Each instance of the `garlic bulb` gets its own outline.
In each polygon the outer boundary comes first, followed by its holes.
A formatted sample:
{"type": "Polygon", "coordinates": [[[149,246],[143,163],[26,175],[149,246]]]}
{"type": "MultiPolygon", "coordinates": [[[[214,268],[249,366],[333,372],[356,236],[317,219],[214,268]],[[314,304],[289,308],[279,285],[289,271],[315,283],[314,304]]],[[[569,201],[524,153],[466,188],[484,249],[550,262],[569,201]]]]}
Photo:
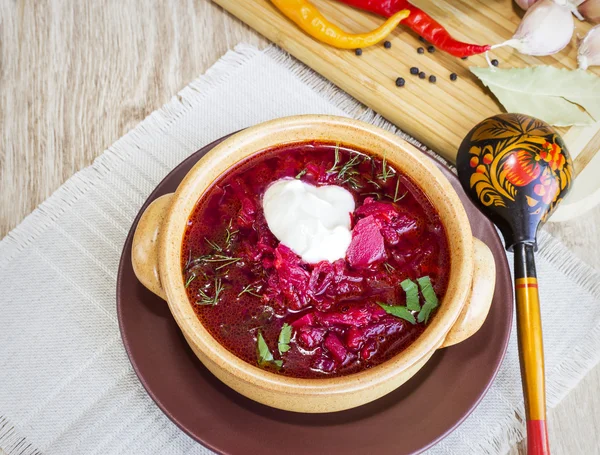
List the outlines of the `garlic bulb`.
{"type": "Polygon", "coordinates": [[[572,7],[568,4],[559,4],[551,0],[540,0],[528,9],[514,35],[511,39],[505,42],[491,47],[491,49],[503,46],[510,46],[527,55],[538,56],[550,55],[558,52],[568,45],[574,32],[574,21],[571,13],[572,7]]]}
{"type": "MultiPolygon", "coordinates": [[[[572,13],[580,20],[584,20],[583,16],[578,9],[579,5],[581,5],[585,0],[554,0],[554,2],[560,5],[567,6],[570,8],[572,13]]],[[[514,0],[520,8],[524,10],[528,10],[528,9],[539,0],[514,0]]],[[[588,0],[590,2],[599,2],[600,0],[588,0]]]]}
{"type": "Polygon", "coordinates": [[[579,7],[579,11],[585,18],[587,20],[593,23],[600,23],[600,0],[585,0],[579,7]]]}
{"type": "Polygon", "coordinates": [[[539,0],[515,0],[515,2],[521,9],[526,10],[539,0]]]}
{"type": "Polygon", "coordinates": [[[585,70],[590,66],[596,66],[600,65],[600,25],[597,25],[591,29],[580,43],[577,60],[579,68],[585,70]]]}

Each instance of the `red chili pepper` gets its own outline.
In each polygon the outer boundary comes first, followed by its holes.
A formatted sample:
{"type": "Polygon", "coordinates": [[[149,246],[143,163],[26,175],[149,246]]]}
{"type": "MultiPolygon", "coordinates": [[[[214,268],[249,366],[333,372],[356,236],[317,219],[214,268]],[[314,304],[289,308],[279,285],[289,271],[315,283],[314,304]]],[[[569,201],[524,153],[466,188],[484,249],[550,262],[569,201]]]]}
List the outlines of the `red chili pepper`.
{"type": "Polygon", "coordinates": [[[467,57],[473,55],[484,53],[490,49],[490,45],[478,45],[461,42],[453,38],[448,31],[425,12],[411,4],[406,0],[338,0],[344,3],[383,16],[388,17],[403,9],[409,9],[410,15],[401,23],[410,27],[413,31],[438,48],[456,57],[467,57]]]}

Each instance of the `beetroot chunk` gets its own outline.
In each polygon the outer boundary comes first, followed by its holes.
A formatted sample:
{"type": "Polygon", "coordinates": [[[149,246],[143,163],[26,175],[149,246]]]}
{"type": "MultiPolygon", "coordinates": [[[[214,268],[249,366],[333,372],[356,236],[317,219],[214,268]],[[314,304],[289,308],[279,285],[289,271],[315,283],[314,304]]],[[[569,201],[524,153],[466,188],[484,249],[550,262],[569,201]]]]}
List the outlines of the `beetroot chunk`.
{"type": "Polygon", "coordinates": [[[238,216],[238,221],[241,226],[247,227],[251,227],[256,218],[257,209],[252,199],[246,197],[241,200],[241,207],[238,216]]]}
{"type": "Polygon", "coordinates": [[[352,232],[352,239],[346,254],[346,259],[352,267],[359,268],[365,268],[374,263],[382,261],[386,259],[386,254],[383,236],[380,231],[382,227],[372,214],[358,221],[352,232]]]}
{"type": "Polygon", "coordinates": [[[313,296],[319,296],[325,293],[329,287],[333,284],[334,274],[335,276],[334,267],[329,261],[322,261],[315,266],[311,274],[309,282],[309,287],[313,296]]]}
{"type": "Polygon", "coordinates": [[[290,309],[297,310],[302,309],[308,305],[310,301],[308,294],[310,274],[301,266],[301,259],[290,249],[281,243],[274,251],[275,254],[274,265],[276,273],[270,276],[268,281],[270,289],[267,293],[268,297],[279,302],[282,296],[290,309]]]}
{"type": "Polygon", "coordinates": [[[301,317],[293,322],[291,324],[294,329],[298,329],[305,326],[309,326],[314,324],[315,322],[315,314],[313,313],[306,313],[301,317]]]}
{"type": "Polygon", "coordinates": [[[297,333],[296,341],[304,348],[308,350],[312,350],[322,343],[326,332],[325,328],[312,327],[308,326],[303,326],[297,333]]]}
{"type": "Polygon", "coordinates": [[[371,339],[370,339],[361,350],[360,353],[360,358],[364,360],[368,360],[369,359],[376,353],[378,349],[378,345],[375,340],[371,339]]]}
{"type": "Polygon", "coordinates": [[[418,221],[415,217],[405,213],[400,215],[390,223],[390,227],[394,230],[400,239],[407,240],[413,242],[417,242],[419,237],[421,234],[421,228],[418,221]]]}
{"type": "Polygon", "coordinates": [[[243,227],[250,228],[256,219],[257,213],[258,211],[256,201],[252,196],[251,192],[246,185],[241,179],[235,179],[230,185],[236,199],[240,201],[241,206],[238,213],[237,220],[237,224],[243,227]]]}
{"type": "Polygon", "coordinates": [[[332,373],[336,368],[336,364],[333,360],[326,357],[322,355],[316,357],[312,364],[312,368],[326,373],[332,373]]]}
{"type": "Polygon", "coordinates": [[[337,363],[342,364],[345,360],[348,353],[347,349],[344,346],[337,336],[333,333],[329,333],[325,339],[324,346],[331,354],[337,363]]]}
{"type": "Polygon", "coordinates": [[[366,217],[373,216],[383,221],[389,221],[398,215],[398,211],[392,203],[377,201],[371,197],[367,197],[364,202],[363,205],[356,209],[354,213],[357,217],[366,217]]]}
{"type": "Polygon", "coordinates": [[[369,340],[379,336],[388,336],[400,333],[405,327],[405,323],[403,320],[391,317],[386,317],[386,318],[362,328],[357,327],[353,327],[347,332],[346,343],[347,347],[354,350],[358,349],[369,340]]]}
{"type": "Polygon", "coordinates": [[[387,314],[379,305],[366,303],[349,307],[345,312],[335,312],[317,313],[317,319],[323,326],[330,327],[337,325],[361,327],[366,325],[373,321],[376,321],[387,314]]]}
{"type": "Polygon", "coordinates": [[[285,280],[303,291],[307,291],[310,274],[301,266],[301,260],[290,248],[280,243],[275,250],[275,259],[274,266],[279,274],[280,280],[285,280]]]}

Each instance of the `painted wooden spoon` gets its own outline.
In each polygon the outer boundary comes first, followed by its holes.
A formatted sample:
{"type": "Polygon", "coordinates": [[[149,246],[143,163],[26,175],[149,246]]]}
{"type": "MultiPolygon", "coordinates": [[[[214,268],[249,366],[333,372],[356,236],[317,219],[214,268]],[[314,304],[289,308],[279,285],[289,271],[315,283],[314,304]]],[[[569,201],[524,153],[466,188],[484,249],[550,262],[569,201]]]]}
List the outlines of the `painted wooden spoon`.
{"type": "Polygon", "coordinates": [[[534,254],[537,248],[536,235],[539,228],[548,218],[569,190],[573,173],[572,161],[562,139],[552,127],[543,121],[520,114],[501,114],[487,119],[475,126],[464,139],[458,151],[457,160],[458,175],[462,185],[471,198],[502,232],[507,250],[514,252],[518,342],[527,424],[527,446],[529,455],[545,455],[550,453],[547,433],[543,343],[538,290],[534,254]]]}

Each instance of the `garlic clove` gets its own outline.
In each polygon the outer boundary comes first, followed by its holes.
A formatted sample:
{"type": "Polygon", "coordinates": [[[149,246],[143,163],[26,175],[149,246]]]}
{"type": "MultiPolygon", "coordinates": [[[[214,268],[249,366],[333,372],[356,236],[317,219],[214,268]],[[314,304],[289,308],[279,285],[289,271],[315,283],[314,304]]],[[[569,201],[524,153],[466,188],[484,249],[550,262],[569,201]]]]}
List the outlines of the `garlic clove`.
{"type": "Polygon", "coordinates": [[[600,25],[597,25],[589,30],[589,31],[580,43],[577,58],[579,68],[585,70],[590,66],[600,66],[600,25]]]}
{"type": "Polygon", "coordinates": [[[571,12],[573,7],[567,2],[559,4],[551,0],[540,0],[528,9],[515,33],[511,39],[503,43],[491,47],[491,49],[503,46],[510,46],[527,55],[538,56],[551,55],[560,51],[568,45],[573,35],[574,29],[574,21],[571,12]]]}
{"type": "MultiPolygon", "coordinates": [[[[587,0],[554,0],[555,3],[565,6],[569,6],[573,15],[580,20],[583,21],[585,20],[583,15],[578,9],[579,6],[587,0]]],[[[517,5],[522,9],[526,11],[534,4],[539,0],[514,0],[517,5]]],[[[591,2],[596,4],[599,0],[588,0],[591,2]]]]}
{"type": "Polygon", "coordinates": [[[515,0],[515,2],[520,8],[524,10],[528,10],[532,5],[538,1],[539,0],[515,0]]]}
{"type": "Polygon", "coordinates": [[[578,8],[579,12],[585,17],[585,19],[593,23],[600,23],[600,0],[585,0],[578,8]]]}
{"type": "Polygon", "coordinates": [[[582,15],[578,10],[578,6],[586,0],[552,0],[556,3],[560,5],[569,7],[570,10],[575,17],[581,21],[584,21],[584,17],[582,15]]]}

